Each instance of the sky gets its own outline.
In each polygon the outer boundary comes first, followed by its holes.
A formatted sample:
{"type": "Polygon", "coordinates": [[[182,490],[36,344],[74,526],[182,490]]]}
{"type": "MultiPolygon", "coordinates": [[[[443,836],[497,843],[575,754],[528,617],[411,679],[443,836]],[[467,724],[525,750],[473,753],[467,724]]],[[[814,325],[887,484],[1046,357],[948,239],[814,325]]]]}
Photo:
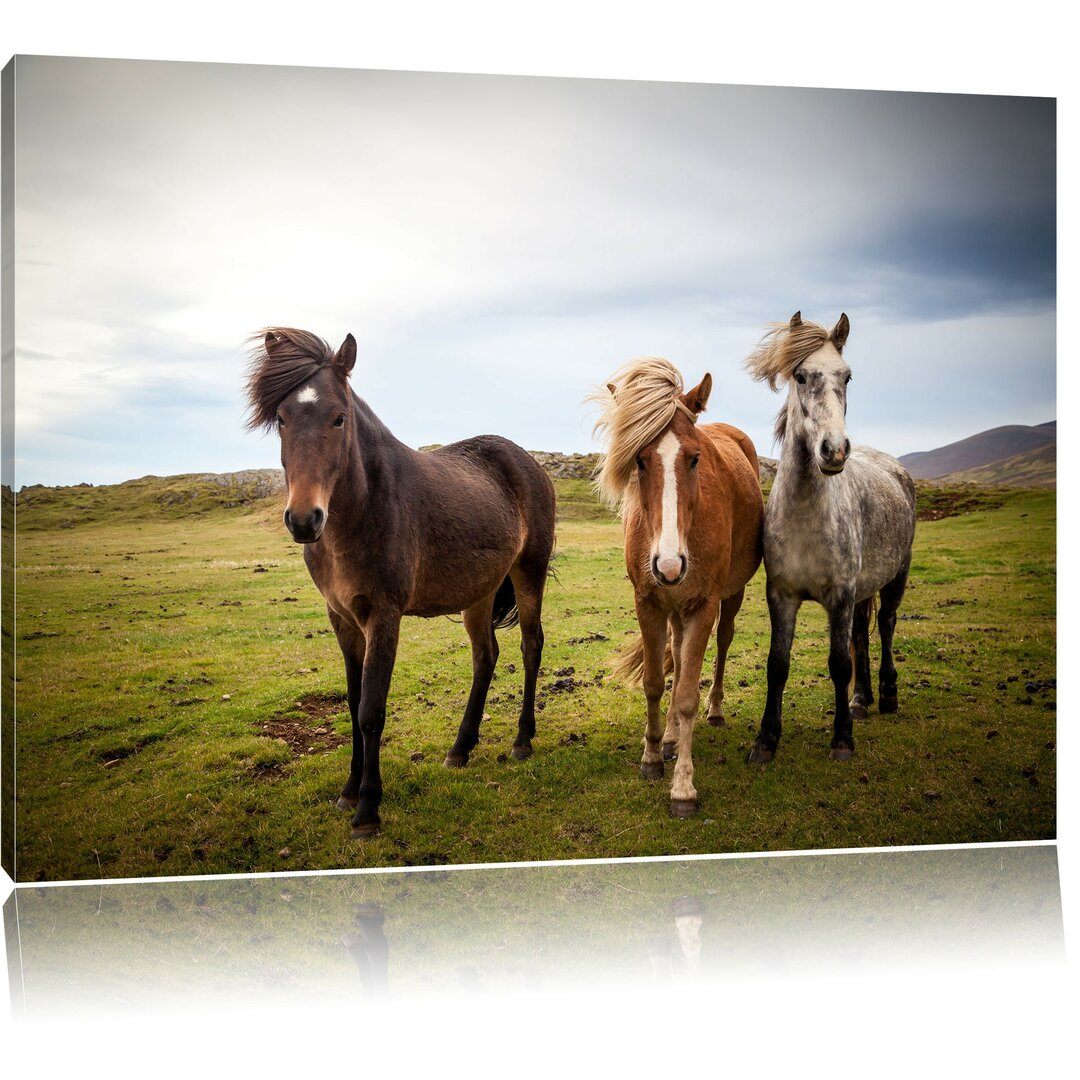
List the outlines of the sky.
{"type": "Polygon", "coordinates": [[[276,438],[244,430],[245,340],[264,325],[299,326],[338,344],[351,331],[359,343],[353,385],[404,443],[419,447],[492,431],[541,450],[593,451],[588,393],[633,356],[664,355],[683,371],[688,388],[710,371],[715,384],[706,419],[733,422],[773,457],[772,421],[783,399],[748,378],[741,365],[768,325],[795,312],[828,325],[849,314],[849,436],[897,455],[935,447],[1003,423],[1038,424],[1055,418],[1055,107],[1052,99],[231,65],[21,57],[16,85],[16,484],[110,483],[144,475],[272,467],[279,461],[276,438]]]}

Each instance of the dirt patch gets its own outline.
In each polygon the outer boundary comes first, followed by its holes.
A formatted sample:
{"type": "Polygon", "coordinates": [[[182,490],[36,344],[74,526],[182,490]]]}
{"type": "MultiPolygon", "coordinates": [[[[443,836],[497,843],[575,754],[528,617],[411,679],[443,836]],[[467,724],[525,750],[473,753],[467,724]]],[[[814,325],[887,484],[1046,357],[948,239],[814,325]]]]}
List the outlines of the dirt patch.
{"type": "Polygon", "coordinates": [[[294,757],[326,752],[351,741],[351,736],[338,734],[329,718],[347,709],[347,697],[342,693],[315,693],[306,695],[297,700],[292,710],[275,714],[260,725],[260,734],[269,738],[280,739],[286,743],[294,757]]]}
{"type": "Polygon", "coordinates": [[[545,696],[557,693],[571,693],[581,689],[586,688],[589,684],[581,680],[574,678],[572,674],[567,676],[557,678],[543,687],[540,693],[545,696]]]}
{"type": "Polygon", "coordinates": [[[961,490],[918,485],[916,518],[920,521],[934,521],[971,512],[994,509],[1003,505],[1003,498],[984,490],[961,490]]]}
{"type": "Polygon", "coordinates": [[[136,754],[145,747],[163,739],[164,735],[160,733],[150,733],[129,743],[91,751],[91,756],[100,764],[108,768],[136,754]]]}

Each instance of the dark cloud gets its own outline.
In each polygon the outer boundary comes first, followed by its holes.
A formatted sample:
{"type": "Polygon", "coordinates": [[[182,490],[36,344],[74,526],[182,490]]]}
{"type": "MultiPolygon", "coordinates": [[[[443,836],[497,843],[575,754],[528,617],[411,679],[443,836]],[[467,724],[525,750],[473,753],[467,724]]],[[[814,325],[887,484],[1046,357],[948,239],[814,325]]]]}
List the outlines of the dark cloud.
{"type": "Polygon", "coordinates": [[[839,254],[860,299],[869,306],[891,316],[934,320],[1017,308],[1052,310],[1056,291],[1056,212],[1052,202],[1030,206],[988,209],[978,216],[932,213],[913,216],[839,254]]]}

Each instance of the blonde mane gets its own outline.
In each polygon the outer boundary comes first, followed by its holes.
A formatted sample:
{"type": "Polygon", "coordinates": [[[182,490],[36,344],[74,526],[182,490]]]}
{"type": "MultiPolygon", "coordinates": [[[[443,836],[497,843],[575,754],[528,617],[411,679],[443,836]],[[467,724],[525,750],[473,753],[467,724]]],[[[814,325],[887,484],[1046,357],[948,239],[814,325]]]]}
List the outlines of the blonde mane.
{"type": "Polygon", "coordinates": [[[830,339],[830,332],[815,322],[791,321],[793,322],[773,323],[754,351],[745,362],[745,367],[755,381],[767,380],[771,390],[777,391],[779,381],[789,381],[796,368],[830,339]]]}
{"type": "Polygon", "coordinates": [[[677,410],[681,408],[693,417],[679,399],[684,391],[682,375],[668,360],[658,357],[646,357],[631,361],[618,370],[605,388],[599,389],[586,400],[598,403],[602,411],[594,427],[594,437],[599,436],[605,444],[594,478],[595,486],[602,500],[611,507],[620,507],[630,484],[636,480],[635,462],[638,452],[661,433],[671,422],[677,410]]]}

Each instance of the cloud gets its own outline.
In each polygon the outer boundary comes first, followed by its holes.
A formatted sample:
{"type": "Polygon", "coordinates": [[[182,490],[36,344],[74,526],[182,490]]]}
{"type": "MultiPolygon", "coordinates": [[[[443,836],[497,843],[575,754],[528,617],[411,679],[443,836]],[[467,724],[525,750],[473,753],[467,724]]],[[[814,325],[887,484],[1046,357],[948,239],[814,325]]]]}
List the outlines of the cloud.
{"type": "MultiPolygon", "coordinates": [[[[207,415],[222,433],[242,406],[243,338],[265,324],[302,326],[337,342],[350,330],[358,337],[365,386],[414,443],[444,441],[497,427],[537,448],[587,446],[588,425],[576,411],[589,386],[630,356],[659,352],[690,368],[727,364],[732,407],[766,433],[771,423],[737,367],[767,322],[797,309],[826,322],[846,309],[856,326],[894,328],[887,352],[945,322],[971,364],[980,327],[1041,348],[1024,361],[1053,369],[1054,251],[1054,110],[1052,101],[955,96],[29,58],[20,61],[17,216],[18,403],[23,475],[32,483],[47,432],[92,438],[96,457],[51,458],[50,476],[92,480],[96,461],[145,460],[156,472],[182,465],[207,415]],[[124,421],[95,427],[102,415],[124,421]]],[[[201,460],[235,461],[245,445],[254,458],[268,448],[232,432],[197,448],[201,460]]],[[[969,423],[1020,402],[1006,377],[969,423]]],[[[971,369],[944,365],[961,382],[971,369]]]]}

